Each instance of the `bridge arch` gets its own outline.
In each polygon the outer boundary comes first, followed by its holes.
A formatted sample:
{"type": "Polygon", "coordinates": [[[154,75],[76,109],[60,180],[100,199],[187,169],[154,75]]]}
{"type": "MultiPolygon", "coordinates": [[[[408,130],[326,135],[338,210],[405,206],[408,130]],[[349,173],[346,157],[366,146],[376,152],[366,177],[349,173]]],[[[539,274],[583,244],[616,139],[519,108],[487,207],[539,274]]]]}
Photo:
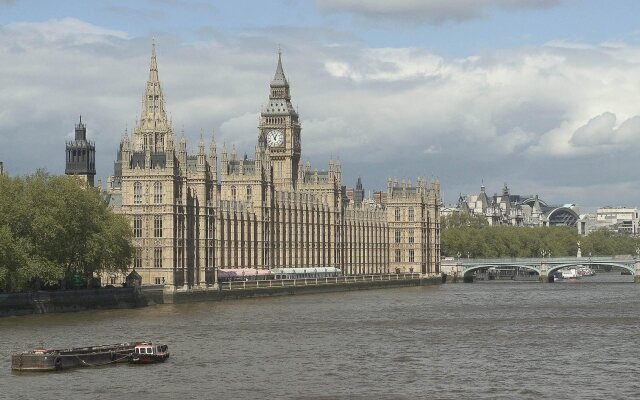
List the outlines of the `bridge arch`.
{"type": "Polygon", "coordinates": [[[633,264],[610,262],[590,262],[582,260],[583,261],[552,265],[549,267],[547,275],[549,276],[554,272],[566,267],[589,266],[599,265],[617,267],[629,271],[632,275],[635,274],[635,267],[633,264]]]}
{"type": "Polygon", "coordinates": [[[527,269],[536,272],[540,275],[540,270],[536,265],[520,264],[515,263],[512,265],[501,264],[489,263],[479,264],[468,267],[464,269],[464,276],[467,277],[471,275],[474,272],[481,269],[493,267],[497,268],[504,267],[509,267],[514,268],[518,267],[527,269]]]}

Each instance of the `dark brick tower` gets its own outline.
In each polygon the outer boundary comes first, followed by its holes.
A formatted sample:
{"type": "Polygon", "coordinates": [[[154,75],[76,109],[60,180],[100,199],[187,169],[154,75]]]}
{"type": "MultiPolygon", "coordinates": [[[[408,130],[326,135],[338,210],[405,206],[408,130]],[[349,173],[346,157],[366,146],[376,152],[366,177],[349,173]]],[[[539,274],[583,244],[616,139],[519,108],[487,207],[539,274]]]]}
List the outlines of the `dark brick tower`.
{"type": "Polygon", "coordinates": [[[80,121],[75,127],[75,140],[66,143],[66,163],[65,174],[70,175],[76,175],[84,178],[89,186],[94,186],[94,178],[96,173],[95,168],[95,146],[94,142],[87,141],[86,136],[86,125],[82,123],[80,115],[80,121]]]}

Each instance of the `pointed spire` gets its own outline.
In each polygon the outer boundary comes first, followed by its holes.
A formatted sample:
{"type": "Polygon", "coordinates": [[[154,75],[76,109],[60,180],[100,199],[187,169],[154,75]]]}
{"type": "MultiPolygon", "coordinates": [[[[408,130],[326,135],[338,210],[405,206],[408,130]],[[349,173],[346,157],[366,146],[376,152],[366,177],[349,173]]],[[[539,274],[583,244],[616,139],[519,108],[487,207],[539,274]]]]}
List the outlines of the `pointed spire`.
{"type": "Polygon", "coordinates": [[[288,84],[283,70],[281,57],[282,53],[280,47],[278,50],[278,60],[277,67],[273,80],[271,81],[271,85],[272,87],[277,86],[288,86],[288,84]]]}
{"type": "Polygon", "coordinates": [[[155,38],[152,38],[152,51],[150,63],[149,80],[149,82],[159,82],[158,71],[156,54],[155,43],[155,38]]]}
{"type": "Polygon", "coordinates": [[[139,121],[138,130],[167,132],[171,129],[164,106],[164,98],[160,83],[159,78],[156,54],[155,41],[152,44],[152,49],[150,61],[148,81],[142,99],[142,113],[139,121]]]}
{"type": "Polygon", "coordinates": [[[205,143],[203,137],[203,132],[201,129],[200,136],[198,145],[198,149],[199,155],[204,156],[205,154],[205,143]]]}

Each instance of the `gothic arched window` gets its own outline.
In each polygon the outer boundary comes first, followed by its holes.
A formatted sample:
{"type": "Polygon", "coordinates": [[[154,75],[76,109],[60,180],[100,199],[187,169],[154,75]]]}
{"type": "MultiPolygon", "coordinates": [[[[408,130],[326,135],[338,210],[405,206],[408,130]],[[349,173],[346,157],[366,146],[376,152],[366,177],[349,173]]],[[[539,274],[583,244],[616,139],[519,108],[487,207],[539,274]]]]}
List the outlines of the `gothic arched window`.
{"type": "Polygon", "coordinates": [[[230,189],[231,189],[231,198],[232,200],[236,200],[236,186],[234,186],[232,185],[230,189]]]}
{"type": "Polygon", "coordinates": [[[155,182],[154,185],[154,203],[159,204],[163,202],[163,190],[162,183],[160,182],[155,182]]]}
{"type": "Polygon", "coordinates": [[[398,208],[395,208],[395,221],[400,221],[400,208],[396,207],[398,208]]]}
{"type": "Polygon", "coordinates": [[[162,215],[155,215],[154,218],[154,236],[155,238],[159,238],[163,237],[163,228],[162,224],[163,220],[162,219],[162,215]]]}
{"type": "Polygon", "coordinates": [[[140,215],[135,215],[133,221],[133,227],[134,237],[137,238],[141,238],[142,236],[142,216],[140,215]]]}
{"type": "Polygon", "coordinates": [[[410,221],[414,221],[414,208],[412,207],[411,206],[408,210],[408,220],[410,221]]]}
{"type": "Polygon", "coordinates": [[[246,198],[247,202],[251,201],[252,195],[252,190],[250,186],[248,186],[246,190],[246,198]]]}
{"type": "Polygon", "coordinates": [[[134,204],[142,204],[142,184],[139,182],[135,182],[134,185],[134,204]]]}

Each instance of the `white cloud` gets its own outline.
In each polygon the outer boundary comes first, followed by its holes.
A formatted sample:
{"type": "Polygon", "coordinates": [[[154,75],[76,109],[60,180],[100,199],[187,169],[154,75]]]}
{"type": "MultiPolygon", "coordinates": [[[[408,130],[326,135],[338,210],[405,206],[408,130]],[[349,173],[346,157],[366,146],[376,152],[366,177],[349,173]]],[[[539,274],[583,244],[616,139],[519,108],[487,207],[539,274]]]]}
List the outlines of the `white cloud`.
{"type": "Polygon", "coordinates": [[[392,48],[377,48],[375,49],[364,49],[359,53],[361,69],[356,71],[347,63],[339,61],[325,61],[325,68],[330,75],[343,78],[348,78],[358,82],[367,81],[395,81],[420,78],[427,78],[442,73],[442,59],[421,49],[403,48],[398,49],[392,48]]]}
{"type": "Polygon", "coordinates": [[[86,44],[105,43],[109,43],[109,39],[114,38],[125,39],[129,36],[126,32],[102,28],[92,24],[73,18],[66,18],[58,20],[55,19],[44,22],[19,22],[6,25],[3,29],[6,33],[20,39],[15,45],[33,45],[37,44],[44,45],[53,43],[60,44],[81,45],[86,44]]]}
{"type": "MultiPolygon", "coordinates": [[[[556,43],[522,49],[487,51],[462,59],[447,59],[419,48],[368,48],[348,41],[331,31],[270,30],[216,36],[213,40],[185,44],[169,36],[157,38],[160,78],[176,133],[184,130],[192,150],[202,130],[207,140],[215,128],[219,149],[225,141],[229,150],[234,142],[239,152],[253,154],[257,131],[257,115],[268,94],[268,84],[275,69],[277,43],[284,43],[284,68],[292,87],[294,105],[299,106],[303,127],[303,158],[312,160],[312,168],[324,168],[329,157],[341,158],[346,185],[362,174],[367,190],[385,187],[387,177],[439,176],[446,196],[474,190],[482,178],[499,186],[506,181],[516,188],[518,182],[527,182],[532,189],[524,187],[521,192],[531,192],[540,187],[560,196],[568,186],[594,188],[576,191],[576,197],[555,200],[539,193],[552,202],[597,205],[609,202],[597,189],[635,186],[633,154],[640,138],[640,47],[632,45],[560,45],[556,43]]],[[[65,19],[29,24],[11,24],[0,28],[0,159],[11,173],[27,173],[41,166],[58,173],[64,169],[64,143],[79,113],[88,124],[89,136],[96,141],[98,174],[103,178],[110,174],[120,136],[140,111],[140,101],[147,77],[150,42],[77,20],[65,19]]],[[[634,191],[614,194],[620,203],[636,201],[634,191]]]]}
{"type": "Polygon", "coordinates": [[[369,19],[382,20],[422,21],[430,23],[439,24],[448,21],[462,21],[474,19],[481,17],[492,9],[503,9],[507,10],[547,8],[552,7],[562,2],[562,0],[395,0],[391,1],[381,0],[316,0],[316,4],[320,9],[332,12],[346,12],[369,19]]]}

